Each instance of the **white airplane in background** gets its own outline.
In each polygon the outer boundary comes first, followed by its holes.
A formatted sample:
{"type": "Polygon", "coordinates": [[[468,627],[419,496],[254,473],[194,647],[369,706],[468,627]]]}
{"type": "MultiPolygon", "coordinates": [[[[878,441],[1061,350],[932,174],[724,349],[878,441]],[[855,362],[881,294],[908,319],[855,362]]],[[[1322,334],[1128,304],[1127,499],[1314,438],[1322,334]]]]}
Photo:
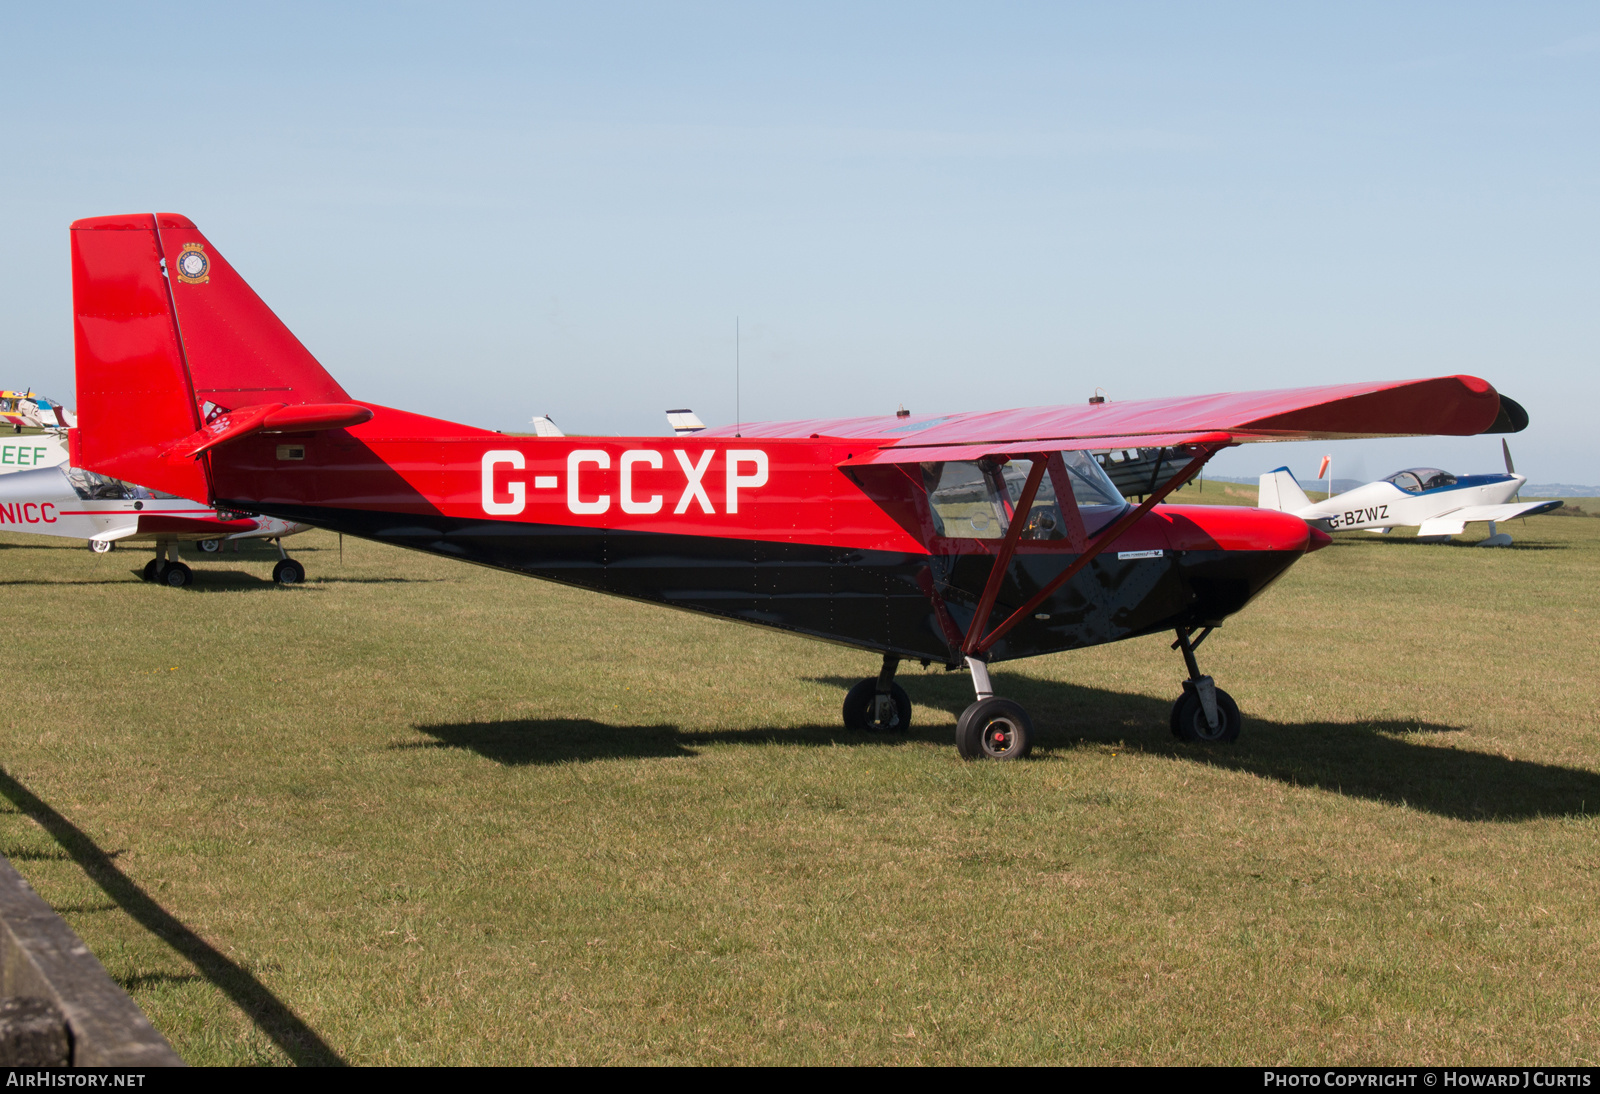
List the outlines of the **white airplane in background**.
{"type": "Polygon", "coordinates": [[[203,552],[214,553],[228,540],[267,539],[276,541],[280,559],[273,572],[274,581],[285,586],[304,581],[304,567],[285,553],[280,538],[308,530],[310,526],[270,517],[218,511],[199,503],[62,464],[0,475],[0,530],[87,540],[95,554],[110,551],[118,540],[153,542],[156,556],[144,567],[143,578],[179,588],[192,584],[194,572],[177,558],[176,543],[195,542],[203,552]]]}
{"type": "Polygon", "coordinates": [[[1509,534],[1496,531],[1496,522],[1552,511],[1563,506],[1560,500],[1529,502],[1512,501],[1527,478],[1515,474],[1508,448],[1502,440],[1507,473],[1458,477],[1436,468],[1411,468],[1313,504],[1286,466],[1261,476],[1258,507],[1290,513],[1327,532],[1361,530],[1383,535],[1396,526],[1417,526],[1419,540],[1443,542],[1464,531],[1467,523],[1489,522],[1489,535],[1479,546],[1508,546],[1513,542],[1509,534]]]}
{"type": "Polygon", "coordinates": [[[68,462],[69,456],[66,440],[60,433],[52,432],[43,434],[0,438],[0,475],[22,470],[52,467],[68,462]]]}

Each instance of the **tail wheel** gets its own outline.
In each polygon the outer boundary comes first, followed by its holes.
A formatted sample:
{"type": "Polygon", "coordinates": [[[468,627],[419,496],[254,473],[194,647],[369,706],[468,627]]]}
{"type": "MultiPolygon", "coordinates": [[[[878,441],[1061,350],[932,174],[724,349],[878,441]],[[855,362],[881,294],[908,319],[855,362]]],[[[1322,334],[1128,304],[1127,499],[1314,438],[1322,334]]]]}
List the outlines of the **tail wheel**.
{"type": "Polygon", "coordinates": [[[216,553],[221,550],[222,544],[220,540],[216,539],[200,540],[197,545],[200,550],[207,553],[216,553]]]}
{"type": "Polygon", "coordinates": [[[297,560],[287,558],[282,560],[274,567],[273,574],[274,581],[283,586],[290,586],[303,583],[305,579],[305,572],[303,567],[297,560]]]}
{"type": "Polygon", "coordinates": [[[114,541],[108,540],[94,540],[92,539],[88,541],[88,546],[91,551],[96,554],[103,554],[111,551],[114,547],[114,541]]]}
{"type": "Polygon", "coordinates": [[[187,587],[193,583],[193,572],[187,565],[181,562],[173,561],[168,563],[161,569],[159,579],[165,585],[176,588],[182,588],[187,587]]]}
{"type": "Polygon", "coordinates": [[[959,754],[965,759],[1019,760],[1029,755],[1032,747],[1033,728],[1029,717],[1023,707],[1013,701],[996,697],[976,701],[963,712],[957,724],[956,743],[959,754]]]}
{"type": "Polygon", "coordinates": [[[892,711],[887,719],[878,718],[876,710],[877,682],[876,678],[867,678],[854,685],[847,694],[843,706],[843,721],[846,728],[858,732],[907,732],[911,724],[911,703],[905,691],[897,684],[891,684],[890,693],[892,711]]]}
{"type": "Polygon", "coordinates": [[[1180,740],[1193,743],[1231,743],[1237,739],[1242,729],[1242,716],[1235,702],[1228,693],[1219,688],[1215,690],[1218,724],[1215,728],[1208,724],[1200,697],[1195,689],[1186,687],[1183,694],[1173,705],[1170,721],[1171,732],[1180,740]]]}

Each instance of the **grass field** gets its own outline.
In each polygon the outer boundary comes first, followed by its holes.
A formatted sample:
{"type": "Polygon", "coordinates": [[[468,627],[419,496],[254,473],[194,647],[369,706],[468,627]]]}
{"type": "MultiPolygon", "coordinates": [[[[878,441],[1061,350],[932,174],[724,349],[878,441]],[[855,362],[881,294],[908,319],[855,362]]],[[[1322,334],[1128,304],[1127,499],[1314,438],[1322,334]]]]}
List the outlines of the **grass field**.
{"type": "MultiPolygon", "coordinates": [[[[1600,724],[1597,720],[1600,520],[1539,518],[1507,526],[1518,546],[1502,551],[1357,535],[1309,557],[1201,648],[1201,662],[1238,700],[1248,721],[1237,746],[1179,746],[1165,728],[1182,663],[1160,637],[999,667],[997,689],[1031,709],[1041,745],[1026,764],[962,764],[951,745],[954,717],[972,698],[965,676],[913,668],[902,676],[918,723],[908,737],[852,737],[838,726],[842,690],[877,667],[870,656],[361,543],[315,532],[291,541],[310,576],[302,588],[273,587],[268,553],[203,560],[191,591],[137,581],[146,551],[94,556],[76,544],[13,535],[0,541],[11,623],[0,783],[0,848],[77,930],[186,1058],[197,1063],[1090,1063],[1595,1063],[1600,1054],[1600,724]]],[[[1249,503],[1252,488],[1208,483],[1204,500],[1249,503]]]]}

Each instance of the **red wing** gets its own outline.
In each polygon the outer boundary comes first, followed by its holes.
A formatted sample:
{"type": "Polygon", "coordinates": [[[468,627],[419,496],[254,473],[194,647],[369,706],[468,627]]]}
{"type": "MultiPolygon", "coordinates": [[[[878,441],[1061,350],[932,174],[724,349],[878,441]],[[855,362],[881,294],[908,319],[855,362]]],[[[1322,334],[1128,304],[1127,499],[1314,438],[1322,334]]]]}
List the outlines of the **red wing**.
{"type": "MultiPolygon", "coordinates": [[[[977,413],[904,420],[877,418],[745,425],[740,431],[745,438],[815,436],[870,440],[876,452],[859,452],[852,462],[901,462],[952,457],[955,453],[1005,452],[1171,446],[1186,443],[1241,443],[1272,440],[1308,440],[1421,435],[1473,435],[1491,428],[1500,412],[1500,396],[1488,382],[1472,376],[1449,376],[1413,381],[1345,385],[977,413]],[[929,449],[945,450],[935,457],[929,449]]],[[[724,428],[704,435],[732,433],[724,428]]]]}

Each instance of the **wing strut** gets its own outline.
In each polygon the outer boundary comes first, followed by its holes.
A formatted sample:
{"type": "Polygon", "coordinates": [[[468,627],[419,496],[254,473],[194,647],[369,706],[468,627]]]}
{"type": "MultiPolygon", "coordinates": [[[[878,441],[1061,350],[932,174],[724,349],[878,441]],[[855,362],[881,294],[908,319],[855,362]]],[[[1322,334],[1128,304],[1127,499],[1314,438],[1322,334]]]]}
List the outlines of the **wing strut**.
{"type": "MultiPolygon", "coordinates": [[[[1008,564],[1015,544],[1018,521],[1014,521],[971,625],[962,652],[969,657],[981,656],[1024,618],[1114,542],[1132,525],[1181,484],[1187,481],[1223,446],[1206,446],[1178,473],[1161,486],[1136,508],[1122,517],[1096,539],[1071,565],[1045,585],[1006,619],[981,639],[975,639],[987,624],[995,601],[990,590],[997,594],[1003,564],[1008,564]]],[[[1035,478],[1030,474],[1030,485],[1035,478]]]]}
{"type": "MultiPolygon", "coordinates": [[[[1030,455],[1032,465],[1024,486],[1014,506],[1006,536],[997,555],[963,644],[963,653],[973,652],[992,611],[1005,575],[1027,521],[1038,488],[1041,483],[1048,464],[1048,456],[1044,454],[1030,455]]],[[[1005,494],[1002,480],[1002,499],[1005,494]]],[[[1002,478],[996,471],[995,478],[1002,478]]]]}

